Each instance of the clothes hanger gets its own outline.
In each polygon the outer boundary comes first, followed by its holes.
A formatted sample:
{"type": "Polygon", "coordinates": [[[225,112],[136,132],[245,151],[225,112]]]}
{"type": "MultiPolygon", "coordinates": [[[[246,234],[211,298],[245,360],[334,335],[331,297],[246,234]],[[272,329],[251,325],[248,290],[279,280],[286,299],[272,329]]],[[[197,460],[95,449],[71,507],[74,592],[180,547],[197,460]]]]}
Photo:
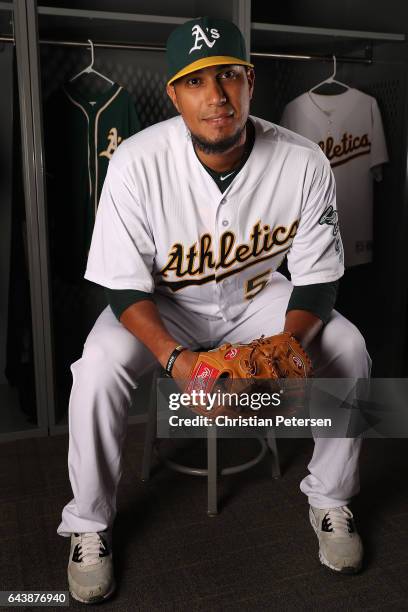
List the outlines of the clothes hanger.
{"type": "Polygon", "coordinates": [[[109,82],[113,86],[114,82],[106,76],[97,71],[93,68],[94,60],[94,45],[93,43],[89,38],[88,41],[90,43],[91,57],[91,61],[90,65],[85,68],[77,74],[70,79],[69,82],[72,82],[82,75],[85,74],[91,74],[89,73],[95,74],[109,82]]]}
{"type": "Polygon", "coordinates": [[[325,93],[329,89],[332,84],[342,88],[342,92],[349,90],[350,88],[348,85],[335,79],[337,68],[337,64],[335,55],[333,55],[333,73],[327,78],[321,82],[311,88],[308,93],[310,94],[314,92],[321,87],[326,85],[329,86],[325,88],[325,93]]]}

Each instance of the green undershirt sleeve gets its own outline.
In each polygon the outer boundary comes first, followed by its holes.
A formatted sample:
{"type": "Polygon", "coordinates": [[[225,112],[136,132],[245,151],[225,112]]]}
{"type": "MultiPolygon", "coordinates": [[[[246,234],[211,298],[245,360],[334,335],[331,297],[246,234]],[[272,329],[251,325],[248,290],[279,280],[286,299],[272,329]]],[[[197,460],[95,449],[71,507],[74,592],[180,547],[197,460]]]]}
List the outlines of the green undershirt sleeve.
{"type": "MultiPolygon", "coordinates": [[[[311,312],[320,318],[326,324],[336,301],[339,282],[334,280],[333,282],[316,284],[301,286],[295,286],[290,297],[286,312],[293,310],[306,310],[311,312]]],[[[147,300],[154,301],[153,294],[136,290],[113,290],[105,287],[105,294],[108,302],[113,312],[119,321],[124,311],[133,304],[143,300],[147,300]]]]}
{"type": "Polygon", "coordinates": [[[314,284],[302,286],[294,286],[288,305],[286,312],[293,310],[305,310],[310,312],[318,317],[326,324],[334,307],[336,301],[339,283],[339,280],[331,282],[314,284]]]}
{"type": "Polygon", "coordinates": [[[143,300],[147,300],[154,301],[153,294],[136,290],[113,290],[105,287],[105,294],[108,302],[113,312],[118,320],[124,311],[133,304],[143,300]]]}

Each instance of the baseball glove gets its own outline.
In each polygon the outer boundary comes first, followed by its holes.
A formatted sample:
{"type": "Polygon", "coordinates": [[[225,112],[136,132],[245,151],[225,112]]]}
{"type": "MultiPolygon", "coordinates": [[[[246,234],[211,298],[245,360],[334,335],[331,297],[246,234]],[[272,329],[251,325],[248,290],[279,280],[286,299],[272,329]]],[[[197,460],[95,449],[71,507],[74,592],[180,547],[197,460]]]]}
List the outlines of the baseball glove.
{"type": "MultiPolygon", "coordinates": [[[[244,392],[248,393],[255,389],[258,391],[265,383],[269,391],[282,389],[282,379],[304,379],[312,376],[312,365],[311,360],[298,341],[288,332],[284,332],[267,338],[263,335],[247,344],[233,344],[227,343],[215,349],[205,352],[198,353],[196,361],[191,370],[184,392],[190,394],[194,391],[198,392],[202,391],[201,397],[208,393],[215,394],[217,390],[227,393],[238,394],[244,392]]],[[[204,415],[210,418],[223,414],[236,416],[243,413],[254,415],[253,409],[247,407],[246,409],[236,403],[232,405],[214,404],[209,411],[208,403],[203,402],[198,405],[193,403],[189,406],[195,413],[204,415]]]]}

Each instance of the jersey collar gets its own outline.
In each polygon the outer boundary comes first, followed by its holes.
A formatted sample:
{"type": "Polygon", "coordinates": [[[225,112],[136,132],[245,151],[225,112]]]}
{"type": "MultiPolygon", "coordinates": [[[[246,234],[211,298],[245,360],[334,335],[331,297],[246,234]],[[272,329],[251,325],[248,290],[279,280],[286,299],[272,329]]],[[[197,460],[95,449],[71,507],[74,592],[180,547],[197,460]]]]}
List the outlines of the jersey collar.
{"type": "Polygon", "coordinates": [[[255,139],[255,129],[253,124],[248,118],[247,127],[247,140],[243,156],[238,166],[232,169],[221,172],[216,171],[210,168],[200,160],[200,159],[193,145],[193,148],[197,158],[204,168],[213,179],[222,193],[226,191],[229,186],[244,166],[253,148],[255,139]]]}
{"type": "Polygon", "coordinates": [[[75,83],[66,83],[63,88],[65,92],[89,112],[96,112],[121,88],[116,82],[103,93],[95,95],[91,94],[86,96],[82,91],[81,92],[75,83]]]}

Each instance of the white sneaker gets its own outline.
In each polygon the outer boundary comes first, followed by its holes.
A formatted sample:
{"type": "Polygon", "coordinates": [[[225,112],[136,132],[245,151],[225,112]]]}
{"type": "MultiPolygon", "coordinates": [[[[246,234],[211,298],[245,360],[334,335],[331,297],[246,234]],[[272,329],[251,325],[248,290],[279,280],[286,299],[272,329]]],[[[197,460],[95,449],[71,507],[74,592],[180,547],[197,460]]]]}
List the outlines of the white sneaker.
{"type": "Polygon", "coordinates": [[[113,569],[111,545],[111,533],[106,530],[101,532],[77,533],[71,533],[71,542],[70,557],[68,565],[68,582],[70,592],[73,598],[83,603],[95,603],[107,599],[115,589],[115,582],[113,574],[113,569]]]}
{"type": "Polygon", "coordinates": [[[353,574],[359,572],[362,566],[363,548],[361,539],[356,530],[352,512],[347,506],[325,509],[320,509],[310,506],[309,516],[311,524],[317,535],[319,542],[319,558],[322,564],[337,572],[348,574],[353,574]]]}

